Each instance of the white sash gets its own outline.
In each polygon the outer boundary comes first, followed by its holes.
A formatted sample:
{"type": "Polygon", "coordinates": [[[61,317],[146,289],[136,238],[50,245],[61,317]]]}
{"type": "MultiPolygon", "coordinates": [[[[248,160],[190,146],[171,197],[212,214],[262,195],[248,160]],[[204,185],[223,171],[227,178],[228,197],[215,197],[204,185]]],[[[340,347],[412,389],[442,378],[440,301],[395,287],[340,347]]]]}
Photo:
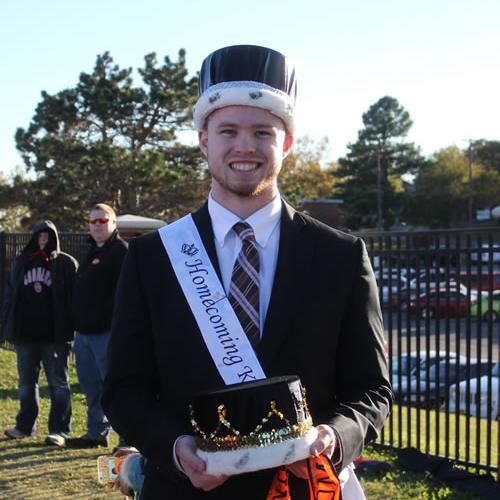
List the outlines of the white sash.
{"type": "MultiPolygon", "coordinates": [[[[159,229],[159,234],[175,273],[201,332],[203,338],[220,374],[226,385],[267,378],[245,333],[227,297],[204,246],[192,216],[188,214],[175,222],[159,229]]],[[[365,496],[354,472],[354,466],[350,464],[341,471],[339,478],[341,483],[342,495],[345,500],[364,500],[365,496]]]]}
{"type": "Polygon", "coordinates": [[[355,467],[353,462],[342,469],[338,477],[340,482],[342,497],[343,500],[367,500],[363,490],[361,485],[354,471],[355,467]]]}
{"type": "Polygon", "coordinates": [[[267,378],[245,333],[226,295],[223,287],[212,265],[191,215],[189,214],[175,222],[160,229],[159,234],[181,287],[192,311],[208,349],[225,384],[231,384],[267,378]]]}

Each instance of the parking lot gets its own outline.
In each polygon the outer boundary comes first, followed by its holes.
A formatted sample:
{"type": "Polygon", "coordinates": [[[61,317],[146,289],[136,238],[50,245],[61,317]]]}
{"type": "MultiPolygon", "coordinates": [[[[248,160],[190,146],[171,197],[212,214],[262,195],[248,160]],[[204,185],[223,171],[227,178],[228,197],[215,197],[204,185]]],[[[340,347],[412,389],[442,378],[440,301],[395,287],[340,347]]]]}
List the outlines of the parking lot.
{"type": "Polygon", "coordinates": [[[447,351],[476,358],[486,358],[491,354],[492,360],[499,360],[500,323],[495,321],[491,326],[487,322],[472,318],[448,318],[430,318],[427,326],[426,320],[399,312],[390,312],[386,309],[384,313],[384,322],[387,341],[392,348],[391,355],[410,351],[430,349],[447,351]]]}

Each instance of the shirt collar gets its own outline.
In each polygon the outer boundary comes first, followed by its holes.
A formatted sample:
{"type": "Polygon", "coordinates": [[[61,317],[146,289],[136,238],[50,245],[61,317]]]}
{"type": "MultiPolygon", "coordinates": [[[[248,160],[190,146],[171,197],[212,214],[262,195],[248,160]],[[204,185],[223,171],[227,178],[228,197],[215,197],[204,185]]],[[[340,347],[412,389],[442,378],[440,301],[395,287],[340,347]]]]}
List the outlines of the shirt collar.
{"type": "Polygon", "coordinates": [[[224,246],[225,238],[234,225],[238,222],[243,220],[251,226],[254,232],[256,241],[261,247],[265,247],[274,229],[279,222],[282,208],[282,202],[279,194],[270,202],[260,209],[252,214],[247,219],[242,219],[213,199],[211,192],[208,198],[208,210],[211,218],[215,238],[221,246],[224,246]]]}

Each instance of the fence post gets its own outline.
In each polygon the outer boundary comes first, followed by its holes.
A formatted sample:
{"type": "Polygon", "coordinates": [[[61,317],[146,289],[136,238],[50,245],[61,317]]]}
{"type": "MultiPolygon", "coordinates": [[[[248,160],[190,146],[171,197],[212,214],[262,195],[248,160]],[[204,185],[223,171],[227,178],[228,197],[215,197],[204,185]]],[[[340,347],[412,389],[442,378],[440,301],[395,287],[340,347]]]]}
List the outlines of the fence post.
{"type": "MultiPolygon", "coordinates": [[[[3,305],[4,292],[6,273],[6,233],[4,229],[0,227],[0,310],[3,305]]],[[[0,323],[0,344],[3,338],[3,325],[4,324],[0,323]]]]}

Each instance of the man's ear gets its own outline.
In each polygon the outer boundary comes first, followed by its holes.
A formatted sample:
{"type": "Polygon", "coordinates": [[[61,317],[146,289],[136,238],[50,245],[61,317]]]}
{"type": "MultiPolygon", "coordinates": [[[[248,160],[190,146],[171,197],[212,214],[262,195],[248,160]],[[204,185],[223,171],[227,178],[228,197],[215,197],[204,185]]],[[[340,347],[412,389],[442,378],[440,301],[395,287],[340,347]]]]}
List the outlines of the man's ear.
{"type": "Polygon", "coordinates": [[[208,143],[208,136],[207,129],[205,128],[203,129],[198,131],[198,137],[199,145],[200,149],[205,157],[207,157],[208,143]]]}
{"type": "Polygon", "coordinates": [[[292,148],[294,142],[294,138],[293,135],[286,133],[283,145],[283,158],[286,158],[290,152],[292,148]]]}

